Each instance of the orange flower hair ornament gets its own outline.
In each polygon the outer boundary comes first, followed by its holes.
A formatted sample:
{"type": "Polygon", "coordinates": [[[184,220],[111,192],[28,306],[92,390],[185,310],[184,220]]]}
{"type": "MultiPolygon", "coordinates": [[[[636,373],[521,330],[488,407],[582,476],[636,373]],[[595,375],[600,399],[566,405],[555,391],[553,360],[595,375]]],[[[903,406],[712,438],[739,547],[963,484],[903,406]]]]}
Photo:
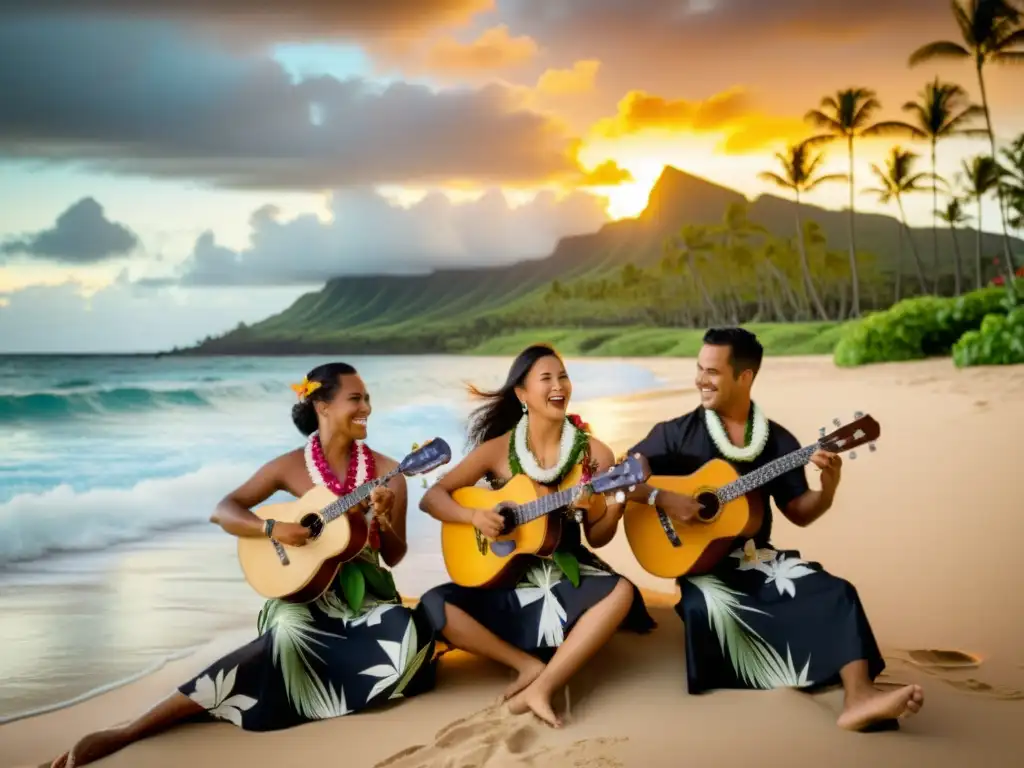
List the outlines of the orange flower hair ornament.
{"type": "Polygon", "coordinates": [[[310,381],[305,376],[301,383],[291,385],[291,389],[295,391],[300,401],[306,400],[311,394],[322,386],[322,383],[317,381],[310,381]]]}

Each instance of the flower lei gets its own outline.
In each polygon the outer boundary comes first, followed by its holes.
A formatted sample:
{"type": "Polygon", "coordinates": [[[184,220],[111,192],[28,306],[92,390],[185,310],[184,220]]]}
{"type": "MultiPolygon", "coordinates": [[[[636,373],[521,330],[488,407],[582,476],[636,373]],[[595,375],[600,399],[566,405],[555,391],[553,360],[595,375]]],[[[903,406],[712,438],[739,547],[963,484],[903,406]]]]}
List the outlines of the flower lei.
{"type": "Polygon", "coordinates": [[[755,460],[764,450],[769,435],[769,424],[762,411],[756,403],[752,403],[751,413],[747,422],[743,447],[736,447],[729,438],[718,414],[709,409],[704,409],[705,423],[710,436],[721,455],[730,460],[740,462],[749,462],[755,460]]]}
{"type": "Polygon", "coordinates": [[[560,441],[559,457],[554,467],[544,468],[540,466],[528,443],[528,416],[524,415],[517,424],[512,438],[509,442],[509,463],[512,474],[524,474],[536,482],[547,485],[559,480],[577,463],[589,444],[589,436],[586,430],[586,426],[578,416],[567,417],[563,426],[560,441]]]}
{"type": "MultiPolygon", "coordinates": [[[[353,451],[349,461],[344,482],[340,481],[327,462],[318,433],[314,431],[309,437],[304,452],[307,471],[314,484],[324,486],[338,497],[346,495],[376,476],[376,468],[373,453],[364,443],[358,442],[353,443],[353,451]]],[[[376,552],[380,549],[380,525],[375,518],[369,525],[369,547],[376,552]]]]}
{"type": "MultiPolygon", "coordinates": [[[[562,432],[559,459],[554,468],[546,469],[541,467],[529,447],[527,438],[528,418],[524,415],[518,423],[513,437],[509,442],[509,463],[512,474],[524,474],[539,483],[550,484],[562,478],[574,466],[582,461],[581,483],[589,483],[593,476],[594,466],[590,459],[589,427],[577,414],[567,416],[562,432]]],[[[573,551],[558,549],[551,556],[552,561],[575,588],[580,584],[580,565],[573,551]]]]}

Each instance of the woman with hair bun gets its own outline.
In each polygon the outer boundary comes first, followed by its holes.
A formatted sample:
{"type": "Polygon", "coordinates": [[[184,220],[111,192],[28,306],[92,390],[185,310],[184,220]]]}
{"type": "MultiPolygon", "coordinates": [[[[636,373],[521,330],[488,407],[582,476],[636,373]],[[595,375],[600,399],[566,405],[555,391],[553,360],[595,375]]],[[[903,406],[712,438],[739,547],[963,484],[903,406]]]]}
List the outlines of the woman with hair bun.
{"type": "MultiPolygon", "coordinates": [[[[437,633],[455,647],[490,658],[512,668],[518,675],[504,693],[514,714],[530,711],[554,727],[562,725],[551,706],[551,697],[620,627],[643,633],[655,626],[636,587],[619,575],[582,544],[581,527],[591,547],[605,546],[614,536],[624,505],[592,497],[581,526],[566,520],[558,550],[552,559],[535,558],[526,575],[514,588],[469,588],[450,583],[432,589],[422,597],[420,605],[437,633]],[[557,562],[575,561],[580,576],[571,581],[557,562]]],[[[494,392],[469,391],[484,402],[471,416],[469,435],[473,450],[424,495],[420,507],[440,521],[473,524],[486,538],[496,538],[505,520],[496,511],[466,509],[453,500],[452,492],[484,480],[496,489],[518,474],[525,474],[537,485],[553,489],[580,464],[584,477],[607,470],[615,462],[610,448],[591,436],[578,417],[567,414],[572,387],[561,357],[549,346],[537,345],[525,349],[513,362],[504,385],[494,392]]]]}
{"type": "MultiPolygon", "coordinates": [[[[340,572],[338,580],[317,601],[303,604],[268,599],[259,615],[257,638],[220,659],[138,719],[126,725],[90,734],[53,762],[55,768],[70,768],[93,762],[134,742],[191,718],[221,719],[251,731],[279,730],[312,721],[342,716],[429,690],[434,685],[433,632],[425,617],[403,606],[387,566],[393,567],[404,557],[407,495],[404,475],[398,474],[384,487],[375,488],[370,499],[374,515],[368,546],[340,572]],[[341,580],[362,582],[364,589],[342,589],[341,580]]],[[[316,366],[295,389],[300,399],[291,411],[294,424],[307,439],[306,444],[269,462],[218,504],[210,520],[238,537],[271,537],[294,548],[305,544],[309,531],[298,523],[264,521],[250,511],[280,490],[299,498],[318,484],[340,496],[397,466],[395,460],[371,450],[364,442],[372,406],[365,385],[354,368],[342,362],[316,366]]]]}

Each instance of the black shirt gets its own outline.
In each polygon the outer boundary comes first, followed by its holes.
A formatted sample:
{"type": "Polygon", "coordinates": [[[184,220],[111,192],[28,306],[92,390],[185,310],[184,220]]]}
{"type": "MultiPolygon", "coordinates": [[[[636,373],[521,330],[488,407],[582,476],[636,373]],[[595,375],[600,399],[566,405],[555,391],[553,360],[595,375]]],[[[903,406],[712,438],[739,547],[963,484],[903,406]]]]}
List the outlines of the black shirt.
{"type": "MultiPolygon", "coordinates": [[[[653,475],[678,476],[691,474],[713,458],[726,459],[718,450],[707,429],[703,406],[672,420],[656,424],[645,439],[630,449],[629,453],[639,453],[647,458],[653,475]]],[[[784,473],[767,484],[761,497],[764,508],[764,517],[761,530],[754,538],[757,546],[765,546],[770,542],[772,527],[772,511],[767,496],[771,496],[780,510],[809,489],[803,467],[784,473]]],[[[747,462],[729,461],[741,476],[802,447],[795,437],[783,427],[769,419],[769,433],[764,449],[755,460],[747,462]]]]}

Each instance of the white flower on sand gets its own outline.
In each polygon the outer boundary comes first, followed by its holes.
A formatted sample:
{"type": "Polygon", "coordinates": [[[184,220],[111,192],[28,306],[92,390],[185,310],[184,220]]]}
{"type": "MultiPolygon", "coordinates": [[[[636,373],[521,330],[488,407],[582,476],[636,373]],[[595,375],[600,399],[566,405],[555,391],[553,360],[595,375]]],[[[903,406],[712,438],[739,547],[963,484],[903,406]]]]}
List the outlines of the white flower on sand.
{"type": "Polygon", "coordinates": [[[364,670],[360,674],[378,678],[367,697],[367,703],[393,684],[398,682],[388,699],[401,698],[404,690],[422,664],[431,645],[427,644],[417,653],[417,633],[414,621],[410,618],[403,636],[401,643],[389,640],[381,640],[377,641],[388,657],[389,663],[376,665],[364,670]]]}
{"type": "Polygon", "coordinates": [[[564,623],[568,615],[552,590],[562,579],[561,570],[546,561],[532,566],[520,586],[516,588],[515,593],[520,605],[524,607],[540,600],[542,601],[538,628],[538,645],[552,647],[560,646],[564,640],[564,623]]]}
{"type": "Polygon", "coordinates": [[[248,710],[257,703],[257,699],[241,694],[229,696],[234,686],[237,669],[237,665],[225,675],[223,669],[219,670],[215,678],[211,679],[209,675],[204,675],[196,681],[195,688],[189,698],[207,710],[210,715],[231,722],[240,728],[242,724],[242,712],[248,710]]]}
{"type": "Polygon", "coordinates": [[[815,573],[813,569],[807,566],[806,562],[798,558],[787,559],[785,555],[781,556],[770,564],[770,569],[767,573],[766,584],[774,582],[780,595],[788,593],[791,597],[795,597],[795,585],[793,580],[815,573]]]}

